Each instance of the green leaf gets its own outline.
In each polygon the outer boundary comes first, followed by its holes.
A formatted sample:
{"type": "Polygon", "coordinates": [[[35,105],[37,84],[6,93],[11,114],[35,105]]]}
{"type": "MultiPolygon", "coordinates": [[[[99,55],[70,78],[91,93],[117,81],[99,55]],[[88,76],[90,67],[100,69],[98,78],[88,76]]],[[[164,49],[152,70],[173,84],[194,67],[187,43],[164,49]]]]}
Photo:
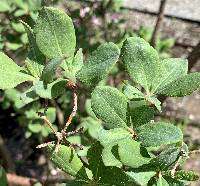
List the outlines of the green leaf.
{"type": "Polygon", "coordinates": [[[21,9],[28,10],[28,4],[26,3],[22,0],[15,0],[13,1],[12,1],[15,5],[16,6],[21,9]]]}
{"type": "Polygon", "coordinates": [[[161,176],[160,176],[157,181],[156,186],[170,186],[166,180],[161,176]]]}
{"type": "Polygon", "coordinates": [[[144,87],[148,93],[151,89],[153,89],[154,84],[153,82],[155,78],[155,77],[158,73],[159,69],[159,57],[157,51],[147,43],[144,39],[137,37],[129,37],[124,43],[122,49],[122,59],[128,73],[132,80],[137,83],[144,87]]]}
{"type": "Polygon", "coordinates": [[[101,125],[101,121],[98,120],[93,118],[94,117],[85,117],[87,118],[83,118],[81,123],[80,126],[81,127],[85,128],[84,129],[84,131],[88,131],[88,133],[92,138],[96,139],[98,136],[99,131],[104,127],[101,125]]]}
{"type": "Polygon", "coordinates": [[[28,37],[29,45],[29,49],[27,58],[25,62],[25,64],[29,72],[35,77],[39,79],[41,76],[42,72],[44,68],[45,62],[46,61],[45,57],[41,52],[38,47],[36,43],[36,39],[34,34],[33,31],[29,25],[22,21],[20,22],[23,24],[28,37]]]}
{"type": "Polygon", "coordinates": [[[65,70],[64,75],[68,78],[75,81],[76,79],[76,73],[82,68],[83,64],[83,56],[82,49],[79,49],[73,59],[71,63],[63,63],[62,62],[61,67],[65,70]]]}
{"type": "Polygon", "coordinates": [[[105,165],[104,164],[102,160],[101,154],[102,154],[103,147],[101,146],[99,142],[97,142],[93,144],[90,148],[87,153],[87,157],[89,165],[89,169],[91,170],[93,174],[93,178],[96,180],[99,180],[104,174],[105,165]]]}
{"type": "Polygon", "coordinates": [[[126,174],[123,170],[117,167],[109,167],[105,169],[104,170],[104,175],[99,182],[99,185],[112,186],[131,186],[135,185],[135,183],[131,178],[131,177],[126,174]]]}
{"type": "Polygon", "coordinates": [[[168,123],[158,122],[152,122],[141,126],[137,128],[138,140],[141,141],[143,146],[148,147],[154,147],[159,146],[165,144],[171,144],[179,142],[183,140],[183,135],[180,129],[172,124],[168,123]]]}
{"type": "Polygon", "coordinates": [[[17,23],[13,22],[11,24],[13,29],[17,32],[22,33],[26,32],[25,31],[25,30],[22,24],[21,23],[17,23]]]}
{"type": "Polygon", "coordinates": [[[14,13],[14,16],[17,17],[19,17],[27,14],[27,10],[18,9],[20,10],[16,10],[14,13]]]}
{"type": "MultiPolygon", "coordinates": [[[[56,119],[56,109],[53,107],[49,107],[47,111],[46,112],[47,117],[51,123],[54,123],[56,119]]],[[[40,111],[40,110],[39,109],[39,111],[40,111]]],[[[42,111],[41,110],[41,112],[42,112],[42,111]]]]}
{"type": "Polygon", "coordinates": [[[117,61],[119,57],[120,53],[119,49],[116,44],[109,42],[111,43],[106,43],[102,44],[87,58],[85,63],[84,65],[77,74],[76,77],[82,82],[91,87],[93,87],[97,85],[100,81],[106,77],[106,76],[111,70],[114,65],[117,61]]]}
{"type": "Polygon", "coordinates": [[[3,0],[1,1],[0,12],[6,12],[10,10],[10,6],[8,2],[6,1],[8,0],[3,0]]]}
{"type": "Polygon", "coordinates": [[[9,102],[13,102],[14,104],[14,108],[17,108],[18,109],[23,107],[24,105],[23,101],[20,99],[21,94],[22,93],[15,89],[9,89],[5,91],[4,90],[4,94],[5,98],[9,100],[9,102]]]}
{"type": "MultiPolygon", "coordinates": [[[[189,181],[197,181],[199,179],[199,175],[193,171],[189,171],[181,170],[180,171],[176,171],[174,177],[174,179],[189,181]]],[[[167,172],[168,173],[164,175],[166,175],[171,176],[171,172],[169,172],[171,171],[167,172]]]]}
{"type": "Polygon", "coordinates": [[[93,118],[98,120],[98,119],[92,109],[91,103],[91,99],[87,99],[85,105],[85,109],[88,115],[92,117],[93,118]]]}
{"type": "Polygon", "coordinates": [[[16,43],[12,42],[14,43],[10,42],[6,42],[6,47],[9,48],[9,49],[14,51],[22,47],[23,46],[22,43],[16,43]]]}
{"type": "Polygon", "coordinates": [[[55,152],[55,145],[49,145],[48,148],[50,158],[56,166],[65,172],[72,176],[83,179],[84,180],[88,180],[87,177],[86,172],[84,168],[83,164],[77,155],[75,151],[71,148],[63,145],[59,145],[59,151],[57,152],[55,152]]]}
{"type": "Polygon", "coordinates": [[[135,180],[136,183],[142,186],[147,186],[148,183],[151,178],[155,175],[156,175],[156,172],[136,172],[130,171],[132,172],[126,172],[126,174],[130,176],[133,180],[135,180]]]}
{"type": "Polygon", "coordinates": [[[187,60],[179,58],[170,58],[168,59],[164,59],[164,60],[160,62],[160,67],[159,72],[160,74],[157,79],[156,86],[152,92],[152,93],[155,92],[155,94],[164,87],[178,78],[179,78],[187,74],[188,68],[188,64],[187,60]]]}
{"type": "Polygon", "coordinates": [[[132,121],[132,125],[134,129],[149,122],[153,119],[154,115],[154,109],[144,105],[143,106],[137,107],[133,109],[131,109],[130,113],[132,121]]]}
{"type": "Polygon", "coordinates": [[[0,164],[0,180],[1,186],[7,186],[7,182],[6,173],[0,164]]]}
{"type": "Polygon", "coordinates": [[[146,98],[149,103],[154,105],[158,110],[159,111],[161,112],[161,102],[154,96],[149,96],[151,97],[146,97],[146,98]]]}
{"type": "Polygon", "coordinates": [[[41,131],[42,127],[40,124],[36,124],[30,123],[28,125],[28,129],[33,133],[39,133],[41,131]]]}
{"type": "Polygon", "coordinates": [[[166,39],[157,41],[156,46],[157,52],[158,50],[160,54],[161,53],[167,50],[172,48],[173,47],[175,43],[175,39],[173,38],[170,38],[166,39]]]}
{"type": "Polygon", "coordinates": [[[141,151],[140,144],[139,142],[135,141],[132,139],[126,139],[128,140],[120,141],[118,144],[118,151],[120,159],[120,160],[122,163],[122,164],[133,168],[137,168],[141,166],[149,163],[151,159],[148,157],[143,156],[141,151]]]}
{"type": "Polygon", "coordinates": [[[35,78],[27,74],[20,72],[22,69],[22,68],[18,66],[18,65],[14,63],[12,59],[11,59],[2,52],[0,52],[0,75],[1,73],[0,80],[0,89],[8,89],[16,87],[19,84],[26,81],[34,81],[35,79],[35,78]]]}
{"type": "Polygon", "coordinates": [[[123,88],[123,92],[126,96],[127,98],[131,100],[134,99],[144,99],[145,97],[145,96],[141,91],[134,87],[129,84],[125,84],[123,88]]]}
{"type": "Polygon", "coordinates": [[[181,77],[170,83],[158,91],[157,90],[157,94],[159,94],[169,96],[182,97],[188,95],[189,95],[199,88],[200,86],[200,73],[196,72],[197,73],[191,73],[187,75],[181,77]]]}
{"type": "Polygon", "coordinates": [[[65,58],[65,56],[61,56],[56,58],[48,62],[44,69],[42,73],[41,79],[46,83],[48,83],[52,81],[54,77],[55,73],[56,70],[61,63],[65,58]]]}
{"type": "Polygon", "coordinates": [[[44,55],[50,59],[51,59],[64,55],[66,55],[70,57],[73,57],[75,51],[76,41],[75,32],[73,24],[71,19],[65,12],[55,8],[49,7],[43,7],[39,14],[39,18],[37,19],[36,24],[34,30],[36,37],[36,42],[39,48],[44,55]]]}
{"type": "Polygon", "coordinates": [[[157,157],[151,160],[151,164],[155,167],[156,167],[157,170],[168,170],[172,168],[175,164],[180,154],[180,148],[173,147],[169,147],[171,148],[168,148],[160,153],[157,157]]]}
{"type": "MultiPolygon", "coordinates": [[[[116,129],[106,130],[102,129],[99,133],[98,138],[98,142],[99,140],[101,144],[104,148],[102,154],[102,158],[105,165],[106,166],[120,166],[122,165],[120,161],[115,156],[112,151],[113,147],[118,145],[120,141],[125,141],[130,138],[131,140],[131,135],[125,129],[119,128],[114,128],[116,129]]],[[[116,150],[114,153],[116,154],[116,150]]]]}
{"type": "Polygon", "coordinates": [[[34,90],[36,93],[36,94],[42,98],[50,99],[55,98],[64,93],[65,90],[66,80],[62,79],[57,79],[57,80],[51,83],[46,85],[43,81],[37,81],[34,86],[34,90]]]}
{"type": "Polygon", "coordinates": [[[20,97],[23,104],[24,107],[25,105],[30,103],[38,99],[39,99],[39,97],[36,93],[34,89],[34,86],[33,86],[27,90],[26,91],[22,93],[20,97]]]}
{"type": "Polygon", "coordinates": [[[174,179],[170,176],[164,176],[166,175],[163,176],[165,180],[166,180],[169,185],[170,186],[186,186],[186,183],[183,182],[179,180],[175,179],[174,179]]]}
{"type": "Polygon", "coordinates": [[[105,126],[110,129],[114,128],[118,128],[122,127],[123,128],[127,128],[127,121],[126,117],[127,107],[127,100],[125,96],[120,91],[115,88],[107,86],[97,86],[93,92],[92,91],[92,96],[91,100],[92,108],[94,112],[97,116],[100,119],[105,122],[105,126]]]}

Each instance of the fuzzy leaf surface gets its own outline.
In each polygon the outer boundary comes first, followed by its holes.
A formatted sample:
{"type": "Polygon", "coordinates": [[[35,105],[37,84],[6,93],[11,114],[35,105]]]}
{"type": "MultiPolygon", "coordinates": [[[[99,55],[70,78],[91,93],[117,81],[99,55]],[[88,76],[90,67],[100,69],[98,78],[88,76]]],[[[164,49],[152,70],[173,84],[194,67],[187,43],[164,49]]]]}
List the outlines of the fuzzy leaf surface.
{"type": "Polygon", "coordinates": [[[154,113],[154,109],[149,107],[145,105],[131,109],[130,113],[132,121],[132,125],[134,129],[149,122],[153,119],[154,113]]]}
{"type": "Polygon", "coordinates": [[[175,175],[175,179],[177,179],[189,181],[197,181],[199,179],[199,175],[193,171],[189,171],[179,170],[181,171],[176,171],[175,175]]]}
{"type": "Polygon", "coordinates": [[[127,120],[126,116],[127,110],[127,100],[125,96],[120,91],[115,88],[107,86],[97,86],[93,92],[92,93],[91,104],[94,112],[98,118],[105,122],[104,124],[107,128],[111,129],[114,128],[118,128],[122,127],[123,128],[127,128],[127,120]]]}
{"type": "Polygon", "coordinates": [[[188,95],[189,95],[199,88],[200,86],[200,73],[196,72],[195,73],[191,73],[187,75],[181,77],[170,83],[158,91],[157,94],[165,95],[167,96],[182,97],[188,95]]]}
{"type": "Polygon", "coordinates": [[[60,64],[61,64],[65,57],[61,56],[59,57],[58,57],[49,61],[45,67],[42,73],[41,79],[46,83],[51,82],[53,80],[55,73],[56,70],[60,64]]]}
{"type": "Polygon", "coordinates": [[[75,151],[71,148],[63,145],[59,145],[59,150],[56,154],[55,149],[55,145],[49,145],[48,148],[48,150],[50,158],[56,166],[62,170],[70,175],[79,178],[83,178],[81,179],[87,180],[87,178],[85,170],[83,164],[77,155],[75,151]]]}
{"type": "Polygon", "coordinates": [[[25,62],[25,64],[28,70],[34,77],[39,78],[41,77],[42,72],[44,68],[45,62],[45,57],[41,52],[38,47],[36,43],[36,39],[34,34],[33,31],[29,25],[22,21],[20,22],[23,24],[28,37],[29,45],[29,49],[27,58],[25,62]]]}
{"type": "Polygon", "coordinates": [[[137,128],[138,140],[142,142],[142,146],[143,145],[146,147],[155,147],[157,146],[176,143],[183,140],[183,135],[180,129],[172,124],[168,123],[160,122],[152,122],[141,126],[137,128]]]}
{"type": "Polygon", "coordinates": [[[180,153],[180,149],[179,148],[171,147],[169,148],[168,148],[162,152],[155,158],[151,160],[151,164],[157,168],[155,169],[163,170],[167,170],[173,167],[178,158],[180,153]]]}
{"type": "Polygon", "coordinates": [[[129,84],[125,84],[123,88],[123,93],[125,94],[127,98],[131,100],[134,99],[144,99],[144,97],[145,97],[143,93],[135,87],[134,87],[129,84]]]}
{"type": "Polygon", "coordinates": [[[79,49],[73,59],[72,66],[70,70],[71,70],[74,77],[75,77],[76,73],[82,68],[83,64],[83,56],[82,49],[79,49]]]}
{"type": "Polygon", "coordinates": [[[148,102],[154,105],[158,110],[159,111],[161,112],[161,102],[154,96],[149,96],[151,97],[147,97],[148,102]]]}
{"type": "Polygon", "coordinates": [[[112,68],[119,58],[120,52],[119,48],[115,44],[110,42],[111,43],[106,43],[102,44],[87,58],[85,63],[84,65],[77,74],[76,76],[80,81],[84,83],[88,86],[93,87],[99,83],[100,81],[106,77],[112,68]]]}
{"type": "Polygon", "coordinates": [[[153,88],[154,84],[153,81],[158,73],[159,69],[159,57],[157,52],[154,48],[150,46],[148,42],[147,43],[144,39],[137,37],[129,37],[124,43],[122,49],[122,59],[128,73],[132,80],[142,86],[148,91],[153,88]]]}
{"type": "Polygon", "coordinates": [[[55,8],[49,7],[45,7],[40,11],[34,30],[34,32],[36,36],[36,42],[40,50],[44,55],[50,59],[52,59],[63,55],[72,56],[74,55],[76,43],[76,40],[74,27],[71,19],[65,12],[55,8]]]}
{"type": "Polygon", "coordinates": [[[159,92],[159,90],[160,90],[168,84],[172,82],[178,78],[183,77],[181,76],[187,75],[188,69],[188,64],[187,60],[179,58],[168,58],[170,59],[165,59],[160,62],[160,71],[159,69],[160,76],[159,74],[156,84],[157,82],[157,84],[154,90],[151,91],[153,92],[159,92]]]}

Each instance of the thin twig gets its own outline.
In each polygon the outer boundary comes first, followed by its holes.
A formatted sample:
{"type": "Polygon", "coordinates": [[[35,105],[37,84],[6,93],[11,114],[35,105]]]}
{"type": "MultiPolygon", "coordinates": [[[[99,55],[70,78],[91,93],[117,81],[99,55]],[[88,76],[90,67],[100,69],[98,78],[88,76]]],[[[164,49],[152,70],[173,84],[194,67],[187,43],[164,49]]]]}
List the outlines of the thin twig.
{"type": "Polygon", "coordinates": [[[77,110],[77,102],[78,100],[76,92],[76,87],[75,83],[71,82],[70,83],[69,81],[67,86],[72,90],[73,94],[73,109],[67,121],[63,130],[61,131],[64,133],[66,133],[66,131],[69,125],[71,124],[73,117],[75,117],[77,110]]]}
{"type": "Polygon", "coordinates": [[[150,41],[151,46],[155,47],[157,36],[159,30],[162,23],[162,21],[164,17],[164,11],[167,0],[161,0],[160,4],[159,11],[156,24],[152,35],[151,42],[150,41]]]}
{"type": "Polygon", "coordinates": [[[51,123],[46,116],[41,116],[41,117],[44,121],[49,127],[53,132],[55,135],[57,131],[56,131],[51,123]]]}
{"type": "MultiPolygon", "coordinates": [[[[64,128],[59,132],[55,131],[55,128],[54,130],[53,126],[46,116],[45,113],[42,113],[38,112],[39,115],[49,127],[53,132],[57,138],[56,146],[55,148],[55,152],[58,152],[59,148],[59,146],[64,140],[67,141],[66,137],[67,138],[70,135],[78,134],[77,133],[82,131],[82,129],[67,133],[68,126],[71,124],[72,120],[76,114],[77,110],[77,99],[76,88],[76,84],[74,82],[70,81],[68,81],[67,86],[71,91],[72,89],[73,95],[73,109],[66,123],[64,128]]],[[[44,143],[37,146],[36,148],[42,148],[48,146],[49,144],[53,144],[56,142],[52,141],[50,142],[44,143]]],[[[81,148],[79,149],[83,149],[82,145],[76,144],[77,145],[71,144],[71,146],[76,146],[81,148]]]]}
{"type": "Polygon", "coordinates": [[[177,167],[178,167],[183,156],[179,156],[177,161],[172,170],[171,169],[171,174],[172,178],[174,178],[177,167]]]}

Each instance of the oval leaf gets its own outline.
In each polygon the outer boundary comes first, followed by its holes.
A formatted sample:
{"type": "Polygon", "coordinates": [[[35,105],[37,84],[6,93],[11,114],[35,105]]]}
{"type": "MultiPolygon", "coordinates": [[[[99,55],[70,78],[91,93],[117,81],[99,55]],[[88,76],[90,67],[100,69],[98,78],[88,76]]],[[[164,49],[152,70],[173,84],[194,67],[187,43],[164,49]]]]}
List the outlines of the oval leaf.
{"type": "Polygon", "coordinates": [[[168,123],[156,122],[157,123],[151,122],[153,123],[149,123],[137,128],[138,140],[142,142],[142,146],[143,145],[146,147],[154,147],[159,146],[165,144],[171,144],[176,143],[183,140],[183,135],[180,129],[172,124],[168,123]]]}
{"type": "Polygon", "coordinates": [[[55,57],[61,56],[66,53],[69,56],[73,56],[75,51],[76,41],[75,32],[73,24],[71,19],[65,12],[61,11],[58,9],[50,7],[45,7],[39,12],[39,17],[36,22],[36,27],[35,25],[34,31],[36,35],[36,41],[38,46],[42,53],[50,59],[57,58],[55,57]]]}
{"type": "Polygon", "coordinates": [[[159,71],[160,75],[159,75],[157,80],[155,89],[151,91],[156,93],[156,91],[162,90],[163,87],[172,82],[178,78],[183,77],[181,76],[187,75],[188,69],[188,64],[187,60],[179,58],[168,58],[170,59],[165,59],[160,62],[160,67],[159,71]]]}
{"type": "Polygon", "coordinates": [[[129,37],[124,43],[122,49],[122,59],[128,73],[132,80],[142,86],[148,91],[153,88],[152,86],[154,85],[153,82],[159,70],[159,57],[157,52],[154,48],[150,46],[148,42],[147,43],[144,39],[137,37],[129,37]]]}
{"type": "Polygon", "coordinates": [[[132,139],[129,139],[119,142],[118,152],[119,154],[120,160],[123,164],[124,165],[134,168],[137,168],[141,166],[149,163],[151,159],[152,158],[146,157],[144,157],[141,152],[140,143],[132,139]]]}
{"type": "Polygon", "coordinates": [[[191,73],[187,75],[181,77],[170,83],[157,92],[157,94],[165,95],[167,96],[182,97],[188,95],[189,95],[199,88],[200,86],[200,73],[196,72],[197,73],[191,73]]]}
{"type": "Polygon", "coordinates": [[[63,145],[59,145],[59,151],[57,152],[55,152],[55,145],[49,145],[48,148],[49,153],[50,157],[50,158],[56,166],[65,172],[72,176],[74,176],[85,179],[87,178],[85,170],[83,164],[77,155],[75,151],[71,148],[63,145]]]}
{"type": "Polygon", "coordinates": [[[79,80],[87,85],[92,87],[98,84],[102,79],[106,77],[106,76],[110,71],[114,65],[117,61],[119,57],[120,53],[119,48],[113,43],[105,43],[101,45],[86,59],[86,60],[85,64],[77,74],[76,76],[79,80]]]}
{"type": "Polygon", "coordinates": [[[92,103],[92,108],[97,117],[105,122],[105,126],[110,129],[114,128],[118,128],[122,127],[123,128],[127,128],[127,121],[126,117],[127,109],[127,100],[124,94],[123,94],[118,90],[116,88],[105,86],[100,86],[96,87],[92,94],[91,105],[92,103]]]}
{"type": "Polygon", "coordinates": [[[34,77],[39,78],[40,78],[41,75],[45,64],[46,60],[45,56],[42,54],[38,47],[36,43],[36,39],[34,34],[33,31],[29,25],[22,21],[20,22],[23,24],[28,37],[29,43],[29,49],[27,58],[25,62],[25,64],[28,70],[34,77]]]}

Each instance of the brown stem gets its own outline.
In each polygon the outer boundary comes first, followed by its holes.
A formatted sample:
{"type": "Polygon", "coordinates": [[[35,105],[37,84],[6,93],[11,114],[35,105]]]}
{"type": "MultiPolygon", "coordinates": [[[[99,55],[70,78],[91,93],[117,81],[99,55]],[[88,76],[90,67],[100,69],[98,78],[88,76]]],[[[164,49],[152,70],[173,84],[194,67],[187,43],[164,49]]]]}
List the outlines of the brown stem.
{"type": "Polygon", "coordinates": [[[188,66],[189,72],[192,68],[193,67],[194,67],[200,57],[200,41],[190,53],[189,52],[188,59],[188,66]]]}
{"type": "Polygon", "coordinates": [[[179,156],[179,157],[176,163],[171,171],[171,175],[173,179],[174,178],[176,170],[179,165],[182,158],[182,156],[179,156]]]}
{"type": "Polygon", "coordinates": [[[39,179],[27,177],[20,176],[13,174],[7,173],[7,177],[8,183],[9,185],[24,186],[32,186],[36,183],[38,182],[42,183],[43,186],[56,183],[61,183],[65,182],[66,184],[66,182],[70,183],[70,181],[65,179],[39,179]]]}
{"type": "Polygon", "coordinates": [[[10,153],[8,149],[4,143],[4,141],[2,137],[1,136],[0,134],[0,154],[2,157],[4,161],[5,159],[5,166],[7,171],[10,172],[14,173],[15,171],[15,166],[13,161],[12,160],[10,153]]]}
{"type": "Polygon", "coordinates": [[[159,11],[156,24],[153,32],[152,37],[150,42],[151,46],[155,47],[157,36],[159,30],[162,23],[162,21],[164,17],[164,11],[167,0],[161,0],[160,7],[159,6],[159,11]]]}
{"type": "Polygon", "coordinates": [[[55,134],[58,132],[56,131],[51,123],[46,116],[41,116],[41,117],[44,121],[49,127],[53,132],[55,134]]]}
{"type": "Polygon", "coordinates": [[[73,118],[75,117],[77,110],[77,100],[78,100],[76,92],[76,84],[74,82],[70,81],[67,83],[67,87],[72,90],[73,94],[73,109],[67,121],[63,130],[62,129],[63,134],[64,132],[65,134],[68,127],[71,123],[73,118]]]}
{"type": "Polygon", "coordinates": [[[73,117],[75,117],[77,110],[77,95],[75,89],[73,92],[73,106],[74,104],[73,109],[67,121],[63,130],[65,133],[67,129],[70,124],[71,124],[73,117]]]}

